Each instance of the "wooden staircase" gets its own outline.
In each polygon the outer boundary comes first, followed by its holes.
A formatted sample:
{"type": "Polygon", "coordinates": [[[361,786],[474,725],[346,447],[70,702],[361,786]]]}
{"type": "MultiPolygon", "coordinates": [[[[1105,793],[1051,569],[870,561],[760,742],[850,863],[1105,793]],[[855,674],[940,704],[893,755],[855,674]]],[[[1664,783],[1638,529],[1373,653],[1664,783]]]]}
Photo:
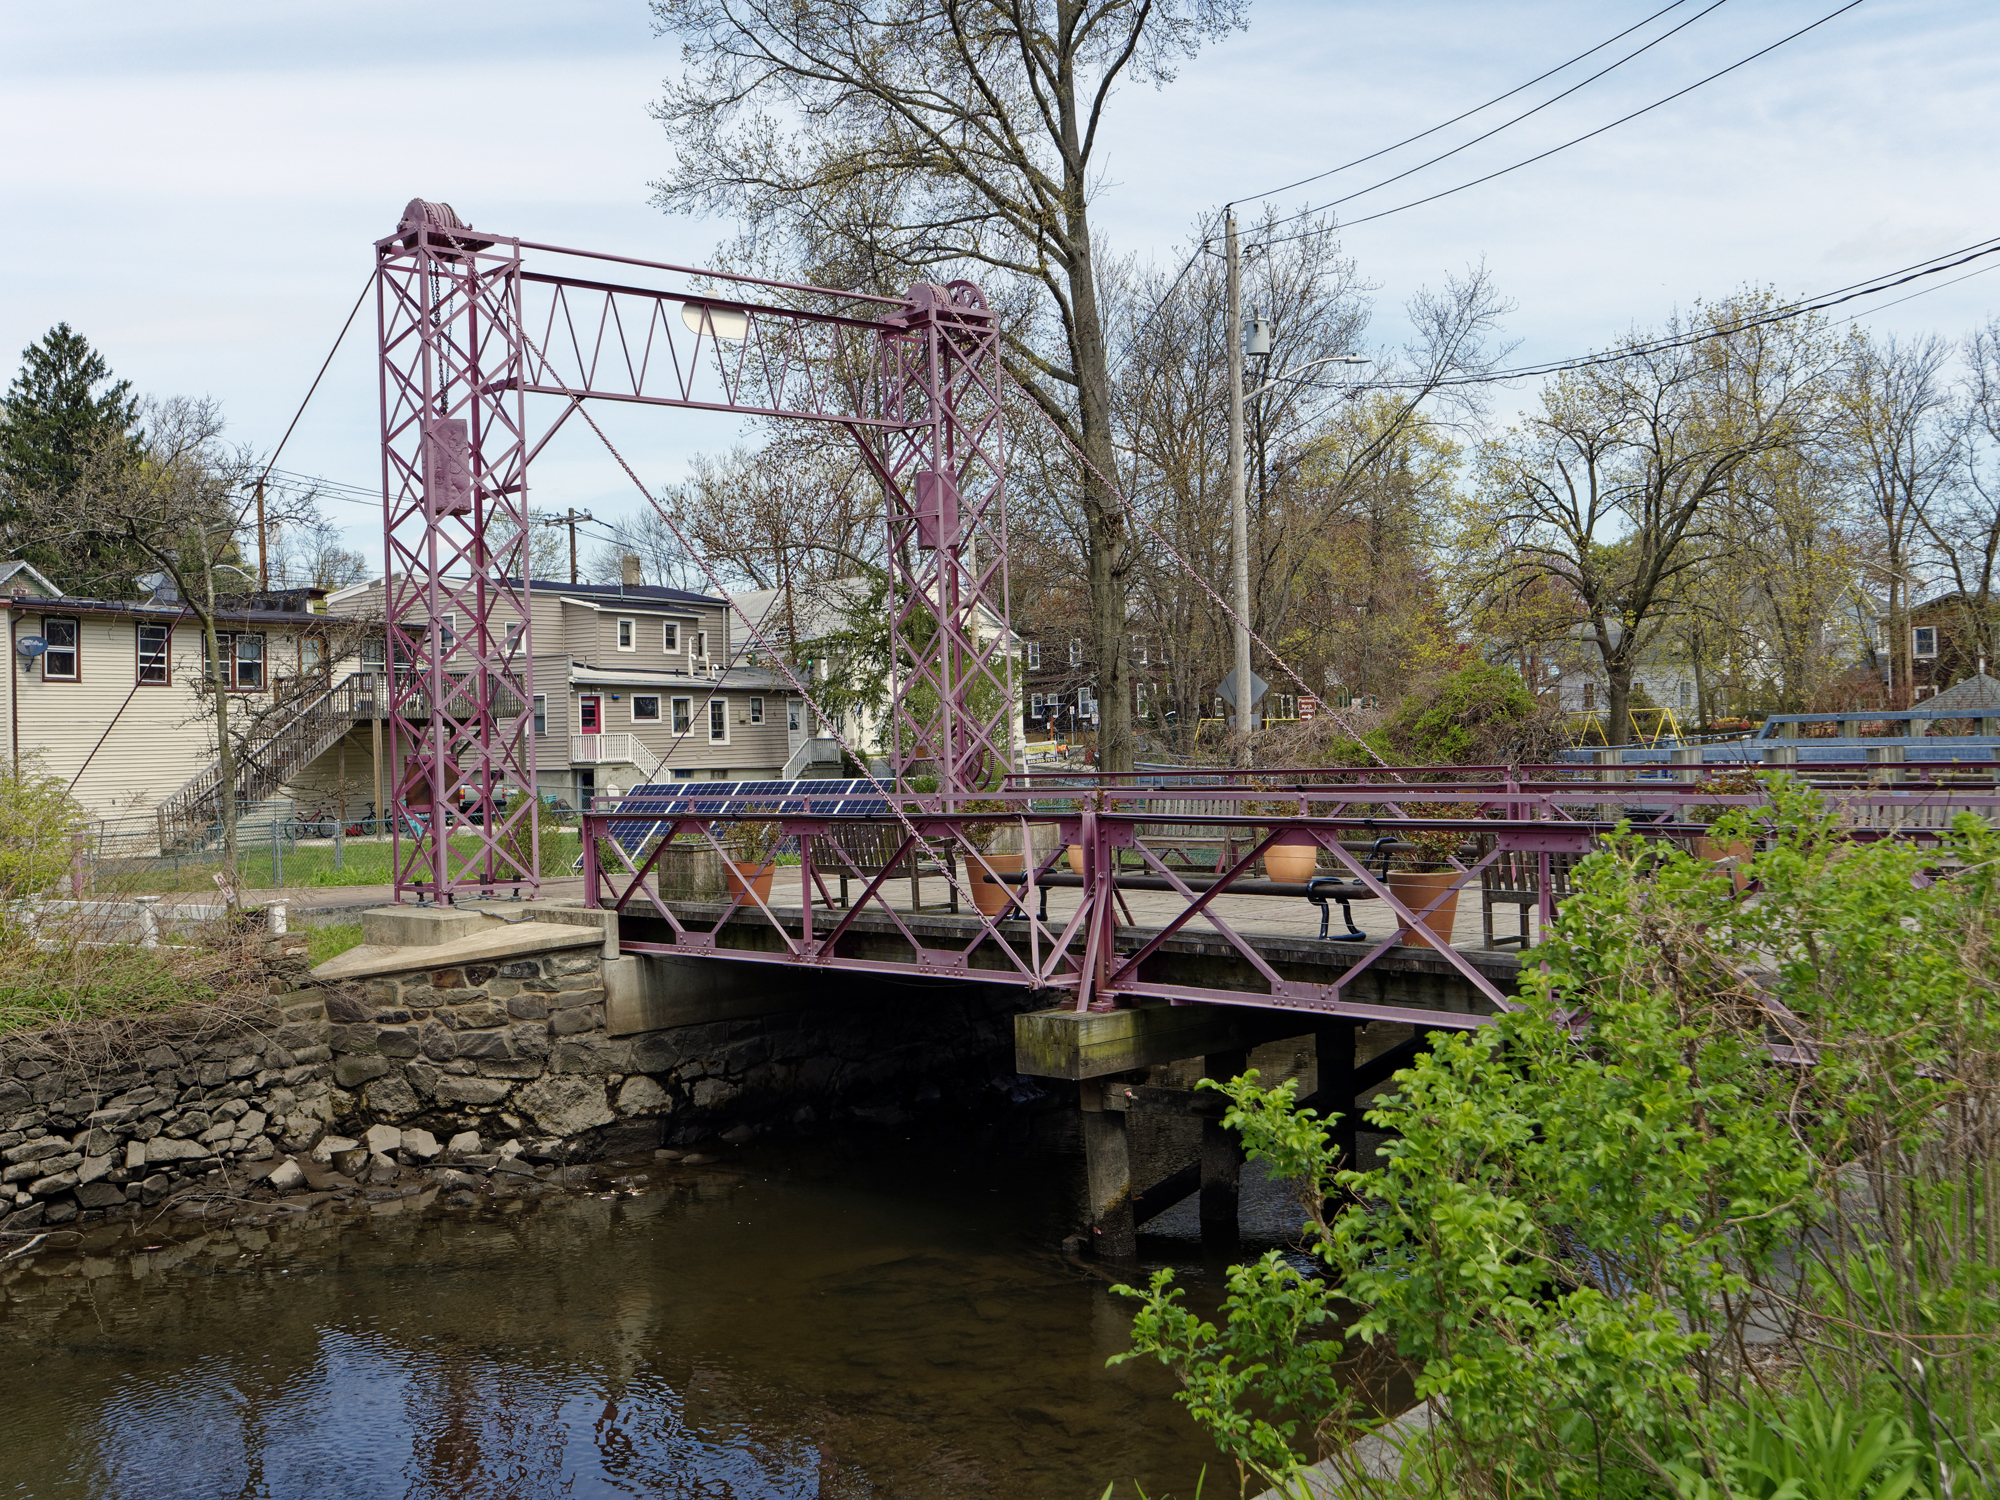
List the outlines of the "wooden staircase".
{"type": "MultiPolygon", "coordinates": [[[[234,796],[239,810],[271,798],[338,742],[356,720],[382,716],[382,675],[378,673],[355,673],[316,695],[308,695],[294,712],[261,741],[237,752],[234,796]]],[[[162,801],[155,810],[162,854],[195,848],[211,840],[220,824],[221,776],[219,758],[162,801]]]]}

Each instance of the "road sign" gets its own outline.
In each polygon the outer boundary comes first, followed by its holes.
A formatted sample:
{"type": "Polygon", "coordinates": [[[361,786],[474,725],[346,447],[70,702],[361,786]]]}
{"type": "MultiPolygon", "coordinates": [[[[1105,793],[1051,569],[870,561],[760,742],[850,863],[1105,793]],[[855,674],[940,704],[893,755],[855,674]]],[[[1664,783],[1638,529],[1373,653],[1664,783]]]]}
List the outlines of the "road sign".
{"type": "MultiPolygon", "coordinates": [[[[1233,670],[1224,677],[1217,690],[1219,696],[1232,707],[1236,707],[1236,678],[1233,670]]],[[[1254,709],[1266,693],[1268,684],[1253,672],[1251,674],[1251,693],[1249,707],[1254,709]]]]}
{"type": "Polygon", "coordinates": [[[1297,707],[1297,717],[1301,722],[1310,721],[1315,719],[1321,706],[1320,701],[1315,695],[1301,695],[1298,700],[1297,707]]]}

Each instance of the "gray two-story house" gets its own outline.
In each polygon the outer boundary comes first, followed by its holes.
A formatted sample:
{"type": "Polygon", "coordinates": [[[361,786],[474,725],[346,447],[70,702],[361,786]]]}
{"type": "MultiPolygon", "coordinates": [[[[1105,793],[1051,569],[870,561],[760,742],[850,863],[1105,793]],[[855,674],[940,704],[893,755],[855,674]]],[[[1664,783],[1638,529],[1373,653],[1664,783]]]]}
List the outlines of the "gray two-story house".
{"type": "MultiPolygon", "coordinates": [[[[671,779],[751,780],[798,776],[811,750],[799,699],[781,674],[748,663],[751,644],[723,598],[638,583],[636,565],[628,564],[626,583],[572,584],[536,578],[530,585],[536,763],[539,790],[579,805],[588,796],[671,779]]],[[[382,618],[384,592],[379,578],[328,596],[328,612],[382,618]]]]}

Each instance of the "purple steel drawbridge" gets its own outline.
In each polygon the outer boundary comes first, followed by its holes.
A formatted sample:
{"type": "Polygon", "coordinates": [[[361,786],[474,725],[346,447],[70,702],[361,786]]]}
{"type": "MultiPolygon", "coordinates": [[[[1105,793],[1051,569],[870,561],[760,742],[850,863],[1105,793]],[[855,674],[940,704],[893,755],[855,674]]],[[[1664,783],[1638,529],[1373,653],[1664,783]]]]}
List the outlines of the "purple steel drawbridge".
{"type": "MultiPolygon", "coordinates": [[[[1681,807],[1763,801],[1689,766],[1648,779],[1568,766],[1084,775],[1031,785],[1010,756],[1016,701],[1007,568],[1005,402],[995,319],[972,284],[918,285],[901,299],[829,290],[535,243],[466,226],[447,205],[417,200],[376,248],[381,368],[390,735],[398,901],[537,889],[539,856],[526,524],[528,466],[563,426],[600,400],[812,421],[844,429],[883,491],[891,676],[882,781],[642,787],[582,816],[586,900],[620,912],[623,949],[788,967],[1019,985],[1094,1011],[1161,1001],[1222,1003],[1442,1027],[1476,1026],[1510,1004],[1492,960],[1456,949],[1434,921],[1462,891],[1503,893],[1551,920],[1563,869],[1641,802],[1656,816],[1655,836],[1687,840],[1704,831],[1681,807]],[[1357,929],[1304,946],[1251,930],[1244,900],[1371,904],[1387,921],[1369,938],[1357,929]],[[1449,879],[1416,896],[1387,872],[1385,830],[1461,834],[1449,879]],[[718,902],[669,899],[661,877],[673,849],[708,851],[729,864],[730,892],[718,902]],[[1394,966],[1457,985],[1468,1009],[1380,1001],[1367,987],[1394,966]],[[738,867],[729,834],[743,823],[771,826],[799,865],[738,867]],[[1255,865],[1288,848],[1305,852],[1306,879],[1258,878],[1255,865]],[[923,874],[949,888],[951,915],[925,914],[916,892],[923,874]],[[1176,965],[1190,944],[1205,949],[1206,978],[1176,965]],[[1019,855],[991,853],[994,824],[1012,831],[1019,855]],[[1148,925],[1133,921],[1133,900],[1153,901],[1148,925]],[[907,906],[890,899],[903,874],[912,882],[907,906]]],[[[1995,809],[1992,783],[1914,767],[1859,769],[1837,792],[1861,828],[1931,838],[1952,808],[1995,809]]]]}
{"type": "Polygon", "coordinates": [[[412,200],[394,234],[376,242],[385,506],[385,581],[397,900],[536,888],[539,863],[527,531],[528,464],[587,401],[610,401],[830,422],[850,433],[886,498],[892,674],[890,757],[899,789],[919,767],[936,774],[947,806],[1006,772],[1014,691],[1006,575],[1005,441],[995,320],[973,284],[916,285],[903,300],[868,296],[550,246],[471,229],[445,204],[412,200]],[[698,283],[682,290],[627,284],[634,268],[698,283]],[[527,267],[530,251],[552,266],[585,262],[591,276],[527,267]]]}

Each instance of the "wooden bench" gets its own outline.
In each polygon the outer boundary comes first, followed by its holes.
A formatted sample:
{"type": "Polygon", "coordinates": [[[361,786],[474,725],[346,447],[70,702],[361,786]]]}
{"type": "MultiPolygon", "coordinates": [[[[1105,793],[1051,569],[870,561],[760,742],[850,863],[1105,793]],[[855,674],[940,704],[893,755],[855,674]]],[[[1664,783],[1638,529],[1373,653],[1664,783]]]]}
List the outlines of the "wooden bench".
{"type": "Polygon", "coordinates": [[[959,910],[955,846],[947,845],[943,862],[921,857],[921,845],[895,858],[907,832],[900,823],[838,825],[832,833],[814,835],[812,853],[816,872],[838,874],[839,900],[843,908],[850,904],[849,877],[871,880],[887,869],[895,879],[906,875],[910,882],[910,911],[922,911],[920,880],[926,875],[945,874],[948,878],[947,909],[954,914],[959,910]]]}

